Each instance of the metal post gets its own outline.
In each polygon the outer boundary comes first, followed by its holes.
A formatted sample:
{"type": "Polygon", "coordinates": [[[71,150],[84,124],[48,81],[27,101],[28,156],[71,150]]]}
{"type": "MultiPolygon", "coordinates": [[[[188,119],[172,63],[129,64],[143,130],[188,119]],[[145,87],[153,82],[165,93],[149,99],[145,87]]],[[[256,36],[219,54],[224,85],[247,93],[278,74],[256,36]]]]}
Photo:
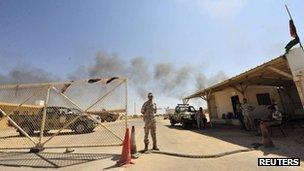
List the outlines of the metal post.
{"type": "Polygon", "coordinates": [[[208,93],[207,95],[206,93],[207,104],[209,116],[209,120],[211,128],[213,127],[212,120],[211,122],[212,117],[211,110],[210,102],[212,89],[210,89],[208,93]]]}
{"type": "Polygon", "coordinates": [[[128,80],[126,77],[125,82],[125,107],[126,111],[125,124],[126,129],[128,126],[128,80]]]}
{"type": "Polygon", "coordinates": [[[50,92],[51,86],[49,86],[47,90],[46,97],[44,104],[43,113],[41,127],[40,132],[39,145],[42,144],[42,139],[45,127],[45,123],[47,110],[47,107],[49,99],[50,92]]]}
{"type": "Polygon", "coordinates": [[[213,127],[212,120],[213,118],[212,117],[210,105],[210,100],[208,97],[206,101],[207,102],[207,106],[208,110],[209,120],[211,128],[213,127]]]}

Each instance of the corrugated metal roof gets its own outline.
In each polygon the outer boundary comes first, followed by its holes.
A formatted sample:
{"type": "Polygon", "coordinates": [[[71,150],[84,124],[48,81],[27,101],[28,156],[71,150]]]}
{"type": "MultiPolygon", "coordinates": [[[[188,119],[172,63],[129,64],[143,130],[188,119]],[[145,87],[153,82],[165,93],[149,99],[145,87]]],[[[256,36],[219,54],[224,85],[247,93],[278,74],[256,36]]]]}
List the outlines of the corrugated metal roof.
{"type": "Polygon", "coordinates": [[[277,57],[267,62],[265,62],[259,65],[258,66],[245,71],[245,72],[242,73],[228,79],[216,84],[204,89],[196,91],[196,92],[182,99],[189,99],[199,97],[204,93],[209,91],[210,90],[229,84],[229,83],[234,81],[242,77],[246,77],[246,76],[255,72],[259,70],[264,68],[265,67],[277,62],[278,61],[282,60],[286,60],[286,58],[283,54],[282,56],[277,57]]]}

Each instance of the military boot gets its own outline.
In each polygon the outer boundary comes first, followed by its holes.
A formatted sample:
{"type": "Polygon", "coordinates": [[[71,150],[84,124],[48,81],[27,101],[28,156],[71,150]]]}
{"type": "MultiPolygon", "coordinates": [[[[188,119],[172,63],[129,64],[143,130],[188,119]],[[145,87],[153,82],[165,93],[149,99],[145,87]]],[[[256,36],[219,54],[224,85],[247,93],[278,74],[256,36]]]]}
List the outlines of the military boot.
{"type": "Polygon", "coordinates": [[[144,152],[148,151],[148,144],[145,144],[144,152]]]}
{"type": "Polygon", "coordinates": [[[155,144],[153,147],[153,150],[159,151],[159,149],[155,144]]]}

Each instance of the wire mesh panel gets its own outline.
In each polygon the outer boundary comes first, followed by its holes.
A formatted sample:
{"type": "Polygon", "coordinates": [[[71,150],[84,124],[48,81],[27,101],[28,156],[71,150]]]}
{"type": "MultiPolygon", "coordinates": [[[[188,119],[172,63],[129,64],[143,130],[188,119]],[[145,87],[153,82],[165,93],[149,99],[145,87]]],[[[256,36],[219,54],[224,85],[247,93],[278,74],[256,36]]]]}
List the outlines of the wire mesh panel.
{"type": "Polygon", "coordinates": [[[0,124],[0,149],[27,148],[37,147],[42,148],[77,147],[107,146],[122,145],[124,132],[127,124],[127,120],[121,120],[127,112],[127,80],[124,78],[115,78],[105,79],[94,79],[78,81],[55,83],[24,85],[13,85],[0,87],[0,108],[2,114],[0,124]]]}
{"type": "Polygon", "coordinates": [[[47,86],[24,86],[20,87],[17,85],[15,86],[4,86],[0,87],[0,103],[1,115],[0,128],[1,132],[0,137],[1,148],[29,148],[35,146],[39,142],[39,138],[35,135],[37,130],[39,132],[41,121],[41,114],[43,110],[45,101],[47,94],[47,86]]]}

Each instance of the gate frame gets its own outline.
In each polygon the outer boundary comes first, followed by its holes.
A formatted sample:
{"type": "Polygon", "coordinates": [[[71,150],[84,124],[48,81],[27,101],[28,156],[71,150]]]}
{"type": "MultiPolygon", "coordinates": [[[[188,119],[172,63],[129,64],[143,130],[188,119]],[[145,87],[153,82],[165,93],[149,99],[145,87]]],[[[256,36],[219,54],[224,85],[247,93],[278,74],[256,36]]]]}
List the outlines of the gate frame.
{"type": "Polygon", "coordinates": [[[3,150],[7,149],[11,150],[16,149],[29,149],[36,152],[43,151],[44,149],[75,148],[103,147],[118,146],[122,146],[123,138],[117,135],[112,131],[108,127],[86,112],[100,102],[106,97],[124,84],[125,84],[125,127],[126,129],[128,126],[128,78],[124,77],[113,77],[111,78],[93,78],[96,79],[101,79],[96,82],[102,81],[103,84],[107,84],[107,81],[114,78],[121,80],[120,82],[105,93],[87,108],[84,111],[80,106],[67,96],[56,88],[55,85],[76,84],[87,82],[92,79],[90,79],[73,81],[59,82],[38,83],[26,84],[4,85],[0,85],[0,88],[4,88],[27,87],[41,87],[41,90],[35,91],[15,108],[7,114],[0,107],[0,111],[3,115],[3,118],[7,117],[8,119],[13,125],[18,130],[27,138],[33,143],[34,147],[28,147],[0,148],[3,150]],[[76,145],[58,146],[44,147],[48,142],[56,136],[64,129],[74,122],[80,117],[86,115],[95,121],[106,130],[111,133],[115,137],[121,141],[121,144],[109,145],[94,145],[80,146],[76,145]],[[75,107],[81,111],[81,115],[78,116],[64,126],[59,129],[49,138],[42,142],[43,134],[44,128],[45,130],[46,111],[48,103],[50,97],[50,93],[51,89],[55,91],[59,95],[63,97],[75,107]],[[25,132],[14,120],[9,117],[13,112],[17,110],[29,100],[33,97],[39,92],[44,90],[47,89],[46,96],[43,107],[43,114],[40,129],[39,138],[38,142],[25,132]]]}

